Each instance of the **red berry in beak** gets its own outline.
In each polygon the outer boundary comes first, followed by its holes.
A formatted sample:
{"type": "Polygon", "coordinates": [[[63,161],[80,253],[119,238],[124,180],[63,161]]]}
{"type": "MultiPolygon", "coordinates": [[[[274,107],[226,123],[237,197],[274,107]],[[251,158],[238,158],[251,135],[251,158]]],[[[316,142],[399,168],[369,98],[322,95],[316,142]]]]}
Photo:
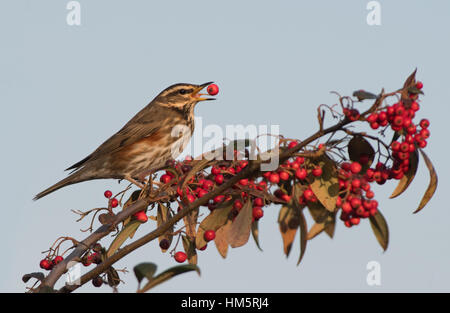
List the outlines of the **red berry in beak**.
{"type": "Polygon", "coordinates": [[[219,88],[216,84],[212,84],[208,86],[207,89],[208,94],[213,96],[218,94],[219,90],[219,88]]]}

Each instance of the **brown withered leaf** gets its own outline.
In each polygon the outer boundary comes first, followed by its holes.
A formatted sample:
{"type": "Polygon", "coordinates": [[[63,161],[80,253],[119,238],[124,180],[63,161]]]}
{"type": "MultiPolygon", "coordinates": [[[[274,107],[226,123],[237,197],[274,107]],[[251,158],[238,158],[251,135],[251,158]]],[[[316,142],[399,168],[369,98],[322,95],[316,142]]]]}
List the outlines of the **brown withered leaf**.
{"type": "Polygon", "coordinates": [[[253,210],[251,201],[247,201],[242,208],[239,213],[234,220],[228,232],[228,242],[231,247],[234,248],[242,246],[247,243],[250,235],[252,220],[252,212],[253,210]]]}
{"type": "Polygon", "coordinates": [[[283,249],[287,258],[289,256],[296,233],[297,233],[300,222],[300,218],[297,210],[295,210],[293,206],[283,205],[280,210],[278,219],[279,227],[283,242],[283,249]]]}
{"type": "Polygon", "coordinates": [[[297,265],[299,265],[306,251],[308,230],[306,220],[303,212],[300,208],[299,210],[300,226],[299,224],[300,231],[300,255],[298,260],[297,265]]]}
{"type": "Polygon", "coordinates": [[[111,267],[106,271],[107,277],[108,285],[112,287],[113,287],[117,286],[120,282],[120,278],[118,272],[112,267],[111,267]]]}
{"type": "Polygon", "coordinates": [[[321,233],[325,230],[325,223],[314,223],[314,224],[310,229],[307,235],[307,239],[310,240],[312,239],[321,233]]]}
{"type": "Polygon", "coordinates": [[[401,97],[404,99],[408,99],[409,101],[408,90],[409,88],[415,86],[416,82],[415,77],[417,71],[417,67],[413,72],[406,80],[403,86],[403,88],[401,92],[401,97]]]}
{"type": "Polygon", "coordinates": [[[348,143],[348,152],[350,160],[357,162],[360,162],[362,156],[368,156],[368,163],[363,165],[362,170],[362,174],[370,167],[373,162],[374,156],[375,156],[375,152],[372,146],[363,136],[359,135],[355,135],[348,143]]]}
{"type": "Polygon", "coordinates": [[[313,182],[310,184],[312,190],[318,199],[329,212],[334,212],[336,208],[336,201],[338,194],[339,190],[339,186],[336,167],[335,162],[331,159],[325,154],[320,157],[314,160],[314,163],[322,168],[323,174],[319,177],[315,177],[313,182]]]}
{"type": "Polygon", "coordinates": [[[231,211],[233,207],[233,200],[224,202],[219,205],[202,221],[197,230],[196,239],[195,238],[196,247],[202,247],[207,244],[203,237],[206,230],[212,230],[216,231],[227,222],[230,216],[231,211]]]}
{"type": "Polygon", "coordinates": [[[437,188],[438,180],[437,174],[430,159],[422,149],[419,149],[421,154],[430,173],[430,182],[428,187],[418,207],[413,213],[417,213],[421,210],[423,209],[433,196],[437,188]]]}
{"type": "MultiPolygon", "coordinates": [[[[158,228],[172,217],[172,212],[171,214],[170,208],[160,203],[158,205],[156,221],[157,219],[157,226],[158,228]]],[[[164,239],[167,239],[171,244],[172,242],[173,237],[171,234],[173,233],[174,227],[170,227],[166,233],[158,237],[158,242],[160,242],[164,239]]],[[[165,252],[168,250],[164,249],[160,249],[163,251],[161,252],[165,252]]]]}
{"type": "Polygon", "coordinates": [[[259,234],[258,221],[254,221],[252,224],[252,236],[257,246],[260,251],[263,251],[261,247],[260,248],[259,238],[259,234]]]}
{"type": "Polygon", "coordinates": [[[100,214],[98,217],[99,222],[103,225],[109,224],[113,222],[114,220],[114,215],[113,215],[109,213],[103,213],[104,214],[100,214]]]}
{"type": "Polygon", "coordinates": [[[186,226],[186,233],[189,237],[194,238],[196,235],[196,229],[198,216],[199,212],[199,208],[197,208],[192,211],[183,218],[184,222],[186,226]]]}
{"type": "Polygon", "coordinates": [[[192,238],[192,239],[187,236],[182,236],[182,240],[184,249],[187,255],[187,257],[189,264],[193,264],[196,265],[197,263],[197,255],[195,243],[195,238],[192,238]]]}
{"type": "Polygon", "coordinates": [[[134,234],[138,228],[142,223],[137,220],[133,220],[130,222],[124,227],[122,229],[116,236],[110,245],[106,253],[106,257],[109,257],[113,255],[123,244],[130,236],[130,234],[134,234]]]}
{"type": "Polygon", "coordinates": [[[379,210],[378,211],[375,215],[370,217],[370,224],[375,235],[379,243],[383,249],[385,252],[387,248],[389,243],[389,232],[387,223],[384,217],[379,210]]]}
{"type": "Polygon", "coordinates": [[[325,224],[325,231],[328,236],[332,239],[334,236],[336,221],[336,213],[333,213],[328,216],[326,221],[325,224]]]}
{"type": "Polygon", "coordinates": [[[309,211],[313,219],[316,223],[324,223],[330,214],[331,214],[320,202],[316,201],[317,202],[308,202],[307,205],[309,211]]]}
{"type": "Polygon", "coordinates": [[[226,258],[228,250],[229,243],[228,242],[228,232],[232,224],[232,220],[228,220],[226,224],[218,229],[216,232],[216,236],[214,241],[217,249],[220,255],[224,258],[226,258]]]}
{"type": "Polygon", "coordinates": [[[419,160],[418,153],[416,149],[414,152],[410,154],[409,165],[409,169],[401,179],[400,179],[398,184],[394,191],[389,198],[394,198],[398,196],[404,192],[409,186],[413,180],[416,174],[418,166],[419,160]]]}

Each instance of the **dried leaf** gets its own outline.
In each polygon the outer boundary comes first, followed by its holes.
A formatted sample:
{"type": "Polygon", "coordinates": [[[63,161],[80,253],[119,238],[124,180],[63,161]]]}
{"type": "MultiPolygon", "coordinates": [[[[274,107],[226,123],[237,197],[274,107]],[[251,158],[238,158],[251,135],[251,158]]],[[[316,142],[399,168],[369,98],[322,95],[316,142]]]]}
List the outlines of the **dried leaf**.
{"type": "Polygon", "coordinates": [[[352,95],[358,99],[360,101],[367,99],[376,99],[377,97],[378,96],[374,94],[361,89],[361,90],[354,91],[352,95]]]}
{"type": "Polygon", "coordinates": [[[252,224],[252,236],[257,246],[260,251],[263,251],[261,247],[260,248],[259,237],[258,221],[254,221],[252,224]]]}
{"type": "Polygon", "coordinates": [[[327,221],[325,223],[325,231],[330,238],[333,238],[335,230],[336,220],[336,213],[332,214],[331,214],[327,217],[327,221]]]}
{"type": "Polygon", "coordinates": [[[153,263],[147,262],[145,263],[141,263],[135,266],[133,269],[134,272],[139,284],[140,284],[143,279],[143,278],[147,278],[150,282],[151,281],[157,269],[157,265],[153,263]]]}
{"type": "Polygon", "coordinates": [[[45,275],[41,272],[34,272],[32,273],[31,273],[23,275],[22,280],[25,284],[26,283],[32,278],[34,278],[40,281],[43,281],[45,277],[45,275]]]}
{"type": "MultiPolygon", "coordinates": [[[[162,204],[158,204],[157,215],[157,226],[158,228],[163,224],[167,222],[172,216],[170,209],[166,206],[162,204]]],[[[158,240],[160,243],[163,239],[167,239],[171,244],[172,242],[173,236],[170,234],[173,233],[174,227],[172,227],[174,226],[170,227],[166,233],[158,237],[158,240]]],[[[166,252],[167,250],[161,248],[162,252],[166,252]]]]}
{"type": "Polygon", "coordinates": [[[197,254],[195,244],[195,238],[190,239],[188,236],[182,236],[182,240],[184,249],[187,255],[187,257],[189,264],[197,264],[197,254]]]}
{"type": "Polygon", "coordinates": [[[103,225],[106,225],[112,223],[114,220],[114,215],[113,215],[109,213],[102,213],[104,214],[100,214],[98,217],[99,222],[103,225]]]}
{"type": "Polygon", "coordinates": [[[312,190],[318,199],[329,212],[334,212],[336,208],[336,201],[338,194],[339,190],[339,186],[336,167],[335,162],[325,155],[324,155],[314,160],[314,163],[322,168],[323,172],[320,177],[316,177],[310,186],[312,190]]]}
{"type": "Polygon", "coordinates": [[[303,257],[306,250],[307,242],[307,238],[308,230],[306,220],[302,210],[299,210],[300,224],[299,226],[300,230],[300,255],[298,260],[297,265],[299,265],[303,257]]]}
{"type": "Polygon", "coordinates": [[[239,213],[236,217],[228,231],[228,242],[232,248],[240,247],[247,243],[250,235],[252,220],[252,205],[251,201],[247,201],[242,208],[239,213]]]}
{"type": "Polygon", "coordinates": [[[229,243],[228,242],[228,232],[232,224],[232,220],[228,220],[226,224],[218,229],[216,232],[215,243],[215,245],[220,255],[224,258],[226,258],[228,250],[229,243]]]}
{"type": "Polygon", "coordinates": [[[415,77],[417,70],[416,68],[411,75],[407,78],[404,84],[403,88],[401,92],[401,97],[404,99],[409,99],[408,90],[411,87],[415,86],[416,82],[415,77]]]}
{"type": "Polygon", "coordinates": [[[401,179],[400,179],[398,184],[396,188],[390,197],[391,199],[396,197],[403,193],[408,187],[413,180],[417,171],[419,159],[418,154],[416,149],[414,153],[410,154],[409,165],[409,169],[401,179]]]}
{"type": "Polygon", "coordinates": [[[307,235],[307,239],[310,240],[317,236],[318,235],[322,232],[324,231],[325,227],[325,223],[315,223],[310,229],[307,235]]]}
{"type": "Polygon", "coordinates": [[[153,278],[141,289],[138,290],[139,293],[145,292],[154,287],[170,279],[175,276],[179,275],[186,272],[195,271],[200,275],[200,268],[196,265],[190,264],[186,264],[188,265],[181,265],[170,268],[167,270],[159,274],[153,278]]]}
{"type": "Polygon", "coordinates": [[[355,135],[349,142],[348,147],[348,152],[350,160],[357,162],[360,162],[362,156],[368,156],[368,163],[363,165],[362,172],[363,173],[370,167],[373,162],[374,156],[375,156],[375,152],[372,146],[363,136],[359,135],[355,135]]]}
{"type": "Polygon", "coordinates": [[[216,231],[222,226],[226,223],[230,216],[231,211],[233,207],[233,201],[228,201],[222,203],[213,210],[201,223],[198,228],[195,241],[196,247],[202,247],[207,244],[203,237],[206,230],[212,230],[216,231]]]}
{"type": "Polygon", "coordinates": [[[120,284],[120,278],[118,272],[112,267],[111,267],[106,271],[108,284],[110,287],[114,287],[120,284]]]}
{"type": "Polygon", "coordinates": [[[387,223],[384,217],[379,210],[378,211],[375,215],[370,217],[370,223],[373,231],[379,243],[385,252],[387,248],[389,241],[389,232],[387,223]]]}
{"type": "Polygon", "coordinates": [[[191,238],[195,238],[196,234],[197,219],[198,219],[199,208],[196,208],[184,217],[183,219],[186,226],[186,234],[191,238]]]}
{"type": "Polygon", "coordinates": [[[137,220],[133,220],[124,227],[117,235],[114,239],[107,251],[106,256],[106,257],[110,257],[111,256],[121,247],[123,243],[127,240],[131,233],[134,233],[142,223],[137,220]]]}
{"type": "Polygon", "coordinates": [[[421,154],[430,173],[430,182],[428,187],[418,207],[413,213],[417,213],[425,207],[425,206],[430,200],[434,194],[437,188],[438,180],[437,174],[434,168],[430,159],[429,158],[422,149],[419,149],[421,154]]]}
{"type": "Polygon", "coordinates": [[[296,211],[293,206],[284,205],[280,210],[278,220],[280,232],[283,240],[283,247],[286,257],[288,257],[290,253],[294,239],[298,229],[300,222],[299,214],[297,209],[296,211]]]}
{"type": "MultiPolygon", "coordinates": [[[[141,192],[141,190],[137,190],[133,192],[123,206],[122,210],[124,210],[138,200],[141,192]]],[[[132,219],[131,215],[124,220],[122,224],[125,226],[132,220],[132,219]]],[[[131,234],[130,240],[133,236],[131,234]]]]}

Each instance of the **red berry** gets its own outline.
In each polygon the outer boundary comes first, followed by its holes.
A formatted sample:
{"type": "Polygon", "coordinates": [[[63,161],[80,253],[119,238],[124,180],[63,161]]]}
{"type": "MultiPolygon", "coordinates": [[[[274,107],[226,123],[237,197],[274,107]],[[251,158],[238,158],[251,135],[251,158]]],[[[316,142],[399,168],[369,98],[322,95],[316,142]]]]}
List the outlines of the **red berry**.
{"type": "Polygon", "coordinates": [[[376,122],[374,122],[370,124],[370,127],[375,130],[379,128],[380,125],[376,122]]]}
{"type": "Polygon", "coordinates": [[[296,171],[295,175],[298,179],[303,180],[307,177],[307,173],[306,169],[302,168],[301,168],[296,171]]]}
{"type": "Polygon", "coordinates": [[[260,207],[264,206],[264,200],[261,198],[255,198],[253,204],[256,206],[262,206],[260,207]]]}
{"type": "Polygon", "coordinates": [[[298,142],[296,141],[291,141],[288,145],[288,147],[289,149],[294,147],[298,145],[298,142]]]}
{"type": "Polygon", "coordinates": [[[254,219],[257,220],[258,220],[263,217],[264,213],[261,207],[257,206],[253,208],[252,214],[254,219]]]}
{"type": "Polygon", "coordinates": [[[306,189],[303,194],[303,195],[307,201],[311,201],[313,199],[314,195],[313,191],[310,189],[306,189]]]}
{"type": "Polygon", "coordinates": [[[142,223],[144,223],[148,221],[148,217],[145,211],[144,210],[140,211],[134,214],[135,219],[141,222],[142,223]]]}
{"type": "Polygon", "coordinates": [[[220,185],[221,184],[222,184],[224,180],[224,176],[221,174],[219,174],[215,176],[215,182],[220,185]]]}
{"type": "Polygon", "coordinates": [[[208,231],[205,231],[204,235],[204,239],[207,243],[208,242],[215,239],[215,231],[213,230],[207,230],[208,231]]]}
{"type": "Polygon", "coordinates": [[[215,197],[214,196],[214,200],[213,198],[214,203],[220,203],[224,201],[225,200],[225,196],[223,195],[219,195],[215,197]]]}
{"type": "Polygon", "coordinates": [[[421,89],[423,88],[423,83],[421,81],[417,81],[416,84],[416,88],[421,89]]]}
{"type": "Polygon", "coordinates": [[[107,190],[104,192],[104,196],[109,199],[110,197],[111,199],[112,194],[113,193],[109,190],[107,190]]]}
{"type": "Polygon", "coordinates": [[[114,198],[110,200],[110,204],[112,208],[113,208],[117,207],[119,203],[117,199],[115,198],[114,198]]]}
{"type": "Polygon", "coordinates": [[[213,96],[218,94],[219,90],[219,88],[216,84],[212,84],[207,87],[207,91],[209,95],[213,95],[213,96]]]}
{"type": "Polygon", "coordinates": [[[322,171],[323,172],[321,167],[320,166],[316,166],[318,167],[315,167],[312,171],[313,176],[318,177],[322,175],[322,171]]]}
{"type": "Polygon", "coordinates": [[[203,251],[207,248],[207,244],[206,244],[202,247],[197,249],[203,251]]]}
{"type": "Polygon", "coordinates": [[[211,173],[214,175],[217,175],[221,173],[221,172],[220,168],[216,167],[214,167],[211,169],[211,173]]]}
{"type": "Polygon", "coordinates": [[[238,210],[242,209],[243,205],[243,204],[241,200],[235,200],[234,205],[233,203],[233,208],[237,210],[238,210]]]}
{"type": "Polygon", "coordinates": [[[273,173],[273,171],[270,175],[269,180],[270,182],[275,184],[279,183],[280,179],[280,177],[278,173],[273,173]]]}
{"type": "Polygon", "coordinates": [[[362,168],[361,164],[358,162],[352,162],[350,168],[351,172],[354,174],[356,174],[360,172],[362,168]]]}
{"type": "Polygon", "coordinates": [[[243,186],[247,186],[249,182],[248,179],[241,179],[239,182],[239,184],[243,186]]]}
{"type": "Polygon", "coordinates": [[[360,221],[360,218],[356,217],[350,219],[350,223],[353,225],[358,225],[360,221]]]}
{"type": "Polygon", "coordinates": [[[40,266],[42,269],[49,270],[52,268],[52,264],[49,260],[45,259],[44,259],[40,261],[40,266]]]}
{"type": "Polygon", "coordinates": [[[160,181],[165,184],[169,183],[172,179],[172,177],[170,175],[166,174],[165,174],[161,176],[160,181]]]}
{"type": "Polygon", "coordinates": [[[63,257],[61,256],[56,256],[53,260],[52,262],[54,266],[55,265],[61,262],[62,260],[63,262],[63,257]]]}
{"type": "Polygon", "coordinates": [[[348,214],[352,212],[352,208],[349,202],[345,201],[342,205],[342,211],[347,214],[348,214]]]}
{"type": "Polygon", "coordinates": [[[359,206],[360,208],[361,202],[362,201],[358,198],[352,198],[350,202],[350,203],[352,207],[352,208],[357,209],[359,206]]]}
{"type": "Polygon", "coordinates": [[[283,171],[279,173],[279,176],[281,180],[288,180],[289,178],[289,173],[288,173],[284,171],[283,171]]]}
{"type": "Polygon", "coordinates": [[[371,199],[374,197],[374,192],[370,190],[366,192],[366,198],[371,199]]]}
{"type": "Polygon", "coordinates": [[[427,139],[430,137],[430,132],[427,128],[423,128],[419,133],[422,138],[427,139]]]}
{"type": "Polygon", "coordinates": [[[427,119],[422,119],[420,122],[421,129],[422,128],[428,128],[430,124],[429,120],[427,119]]]}
{"type": "Polygon", "coordinates": [[[367,121],[370,123],[373,123],[377,121],[378,119],[378,115],[377,113],[373,113],[371,114],[367,117],[367,121]]]}
{"type": "Polygon", "coordinates": [[[185,262],[187,258],[187,257],[186,253],[185,253],[181,251],[175,253],[174,257],[176,261],[176,262],[181,263],[185,262]]]}

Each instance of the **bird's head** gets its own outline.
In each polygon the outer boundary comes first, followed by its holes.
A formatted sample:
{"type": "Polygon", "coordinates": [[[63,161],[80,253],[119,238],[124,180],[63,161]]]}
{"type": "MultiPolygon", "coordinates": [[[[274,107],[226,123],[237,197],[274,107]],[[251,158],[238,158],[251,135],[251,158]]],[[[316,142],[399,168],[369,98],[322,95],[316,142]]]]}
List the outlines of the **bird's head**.
{"type": "Polygon", "coordinates": [[[213,82],[209,82],[199,85],[182,83],[176,84],[169,87],[162,91],[154,100],[160,105],[184,111],[195,106],[198,102],[202,101],[211,100],[215,100],[215,98],[207,97],[209,95],[205,93],[201,93],[202,90],[213,82]]]}

